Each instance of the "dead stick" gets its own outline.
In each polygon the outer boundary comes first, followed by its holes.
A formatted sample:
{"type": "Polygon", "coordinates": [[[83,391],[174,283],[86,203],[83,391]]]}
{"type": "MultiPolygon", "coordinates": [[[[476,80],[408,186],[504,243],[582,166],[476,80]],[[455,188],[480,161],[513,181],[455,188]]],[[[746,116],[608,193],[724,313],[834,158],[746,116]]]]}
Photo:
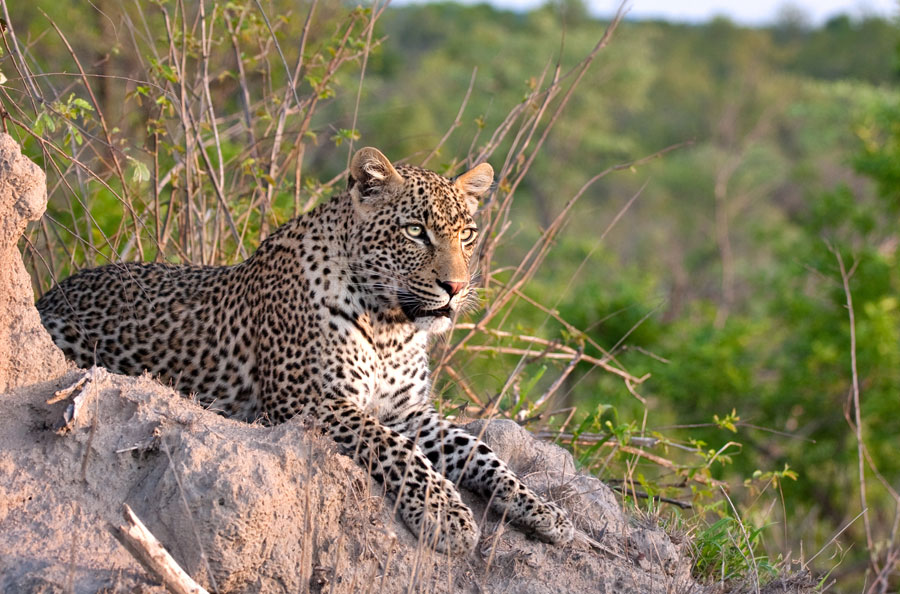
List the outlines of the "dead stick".
{"type": "Polygon", "coordinates": [[[180,567],[163,546],[146,527],[127,504],[123,504],[123,515],[126,525],[120,527],[114,532],[117,538],[144,568],[152,575],[161,580],[166,588],[174,594],[208,594],[207,590],[199,585],[180,567]]]}

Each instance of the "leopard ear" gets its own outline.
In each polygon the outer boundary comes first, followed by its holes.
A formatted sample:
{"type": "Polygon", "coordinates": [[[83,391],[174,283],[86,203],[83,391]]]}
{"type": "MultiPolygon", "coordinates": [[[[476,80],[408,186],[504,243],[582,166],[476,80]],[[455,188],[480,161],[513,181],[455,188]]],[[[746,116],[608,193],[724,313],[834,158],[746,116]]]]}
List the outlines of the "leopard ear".
{"type": "Polygon", "coordinates": [[[365,147],[356,152],[350,164],[350,178],[348,186],[350,190],[357,189],[360,197],[364,199],[380,192],[387,187],[402,184],[403,180],[391,163],[379,150],[372,147],[365,147]]]}
{"type": "Polygon", "coordinates": [[[492,167],[487,163],[482,163],[454,179],[454,185],[466,196],[466,200],[470,213],[474,214],[478,206],[478,199],[489,190],[493,182],[493,177],[494,173],[492,167]]]}

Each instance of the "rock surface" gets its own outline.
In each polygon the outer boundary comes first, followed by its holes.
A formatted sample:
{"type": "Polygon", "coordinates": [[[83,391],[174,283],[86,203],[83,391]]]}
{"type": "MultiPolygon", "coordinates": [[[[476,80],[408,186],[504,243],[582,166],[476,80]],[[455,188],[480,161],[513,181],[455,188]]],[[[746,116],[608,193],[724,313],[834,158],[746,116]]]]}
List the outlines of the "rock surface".
{"type": "Polygon", "coordinates": [[[690,563],[684,546],[626,516],[607,487],[595,479],[575,473],[572,457],[559,447],[537,441],[511,421],[475,422],[468,427],[491,444],[532,487],[568,508],[583,536],[570,546],[556,547],[532,540],[485,509],[480,499],[463,494],[481,523],[483,536],[476,551],[463,558],[451,558],[422,549],[413,535],[392,516],[392,502],[361,469],[310,426],[298,419],[273,428],[245,424],[218,416],[146,377],[130,378],[95,371],[81,394],[81,412],[66,430],[55,430],[72,398],[47,405],[55,390],[77,381],[85,373],[68,368],[39,325],[28,280],[14,245],[27,220],[37,217],[44,208],[43,174],[23,160],[9,138],[0,136],[0,256],[0,393],[0,508],[0,592],[165,592],[113,537],[112,527],[121,524],[121,506],[127,502],[188,573],[213,592],[318,592],[355,593],[434,592],[547,594],[560,592],[639,593],[702,591],[690,578],[690,563]]]}
{"type": "Polygon", "coordinates": [[[30,279],[24,267],[17,243],[28,222],[38,220],[45,210],[47,201],[44,172],[21,154],[19,145],[8,134],[0,133],[0,393],[31,383],[54,378],[67,368],[63,353],[57,348],[41,325],[39,316],[33,305],[33,293],[30,279]]]}

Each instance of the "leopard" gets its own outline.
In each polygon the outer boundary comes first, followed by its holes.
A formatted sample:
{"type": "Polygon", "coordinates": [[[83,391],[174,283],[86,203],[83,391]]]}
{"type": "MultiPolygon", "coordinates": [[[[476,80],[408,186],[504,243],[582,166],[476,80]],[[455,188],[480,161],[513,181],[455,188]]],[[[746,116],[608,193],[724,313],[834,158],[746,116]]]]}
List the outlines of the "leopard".
{"type": "Polygon", "coordinates": [[[560,505],[536,495],[484,441],[441,416],[435,407],[429,356],[430,343],[450,329],[456,316],[478,305],[471,265],[479,235],[475,217],[483,198],[492,189],[494,172],[486,161],[453,178],[416,166],[392,163],[378,148],[359,148],[350,161],[346,189],[277,228],[241,263],[218,266],[128,262],[81,270],[54,287],[36,302],[43,324],[67,357],[83,368],[98,365],[127,376],[149,373],[212,410],[243,421],[277,425],[301,414],[313,419],[343,451],[367,469],[394,499],[396,513],[417,538],[442,554],[468,555],[482,538],[473,514],[460,495],[460,487],[486,498],[489,506],[532,537],[560,546],[573,540],[574,524],[560,505]]]}

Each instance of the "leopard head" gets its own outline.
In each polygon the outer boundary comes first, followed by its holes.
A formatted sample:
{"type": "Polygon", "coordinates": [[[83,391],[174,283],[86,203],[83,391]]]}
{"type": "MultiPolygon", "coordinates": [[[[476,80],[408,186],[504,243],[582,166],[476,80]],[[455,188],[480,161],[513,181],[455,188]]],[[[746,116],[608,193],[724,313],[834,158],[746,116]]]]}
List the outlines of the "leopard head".
{"type": "Polygon", "coordinates": [[[470,264],[478,238],[478,229],[473,217],[480,197],[488,191],[493,181],[493,169],[485,162],[451,180],[431,171],[411,166],[396,167],[376,148],[363,148],[356,153],[350,165],[349,191],[354,213],[354,271],[386,306],[401,310],[406,319],[426,332],[439,333],[448,330],[455,313],[476,301],[470,264]]]}

